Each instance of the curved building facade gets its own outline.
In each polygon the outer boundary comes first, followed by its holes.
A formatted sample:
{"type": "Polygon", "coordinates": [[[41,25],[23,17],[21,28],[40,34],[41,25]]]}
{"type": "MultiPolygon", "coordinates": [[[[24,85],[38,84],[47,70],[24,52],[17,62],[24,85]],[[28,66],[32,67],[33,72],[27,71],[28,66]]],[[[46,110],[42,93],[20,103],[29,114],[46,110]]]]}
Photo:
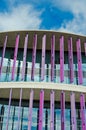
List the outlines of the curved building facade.
{"type": "Polygon", "coordinates": [[[17,31],[13,32],[4,32],[0,33],[0,130],[86,130],[86,108],[85,110],[86,104],[85,102],[86,98],[86,40],[86,36],[82,36],[78,35],[65,33],[50,31],[17,31]]]}

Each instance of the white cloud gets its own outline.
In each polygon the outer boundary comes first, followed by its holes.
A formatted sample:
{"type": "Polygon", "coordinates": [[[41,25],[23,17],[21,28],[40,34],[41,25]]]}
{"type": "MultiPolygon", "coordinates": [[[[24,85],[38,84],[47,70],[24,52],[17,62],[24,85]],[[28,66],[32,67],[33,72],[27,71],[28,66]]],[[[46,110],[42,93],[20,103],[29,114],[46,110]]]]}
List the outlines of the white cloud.
{"type": "Polygon", "coordinates": [[[40,27],[41,21],[40,16],[41,12],[39,12],[32,7],[34,6],[28,5],[18,5],[20,6],[15,7],[17,8],[13,7],[12,8],[9,12],[6,12],[0,13],[0,31],[4,31],[17,30],[33,29],[39,29],[40,27]]]}
{"type": "Polygon", "coordinates": [[[70,11],[74,13],[74,14],[83,13],[85,14],[85,10],[86,0],[73,0],[75,1],[67,0],[60,0],[62,1],[57,0],[53,0],[54,7],[55,6],[56,6],[62,10],[66,11],[70,11]]]}
{"type": "Polygon", "coordinates": [[[81,16],[76,16],[72,19],[74,20],[68,21],[67,20],[65,21],[64,22],[59,29],[59,31],[67,32],[76,33],[82,34],[86,34],[86,21],[85,23],[86,19],[86,18],[82,18],[81,16]]]}
{"type": "Polygon", "coordinates": [[[66,20],[64,21],[59,29],[59,30],[69,32],[75,33],[86,34],[86,16],[85,12],[86,8],[85,10],[86,3],[86,0],[73,0],[75,1],[67,0],[62,0],[60,3],[59,0],[57,0],[53,2],[54,6],[56,6],[60,9],[64,11],[68,11],[72,13],[74,17],[73,18],[72,20],[66,20]]]}

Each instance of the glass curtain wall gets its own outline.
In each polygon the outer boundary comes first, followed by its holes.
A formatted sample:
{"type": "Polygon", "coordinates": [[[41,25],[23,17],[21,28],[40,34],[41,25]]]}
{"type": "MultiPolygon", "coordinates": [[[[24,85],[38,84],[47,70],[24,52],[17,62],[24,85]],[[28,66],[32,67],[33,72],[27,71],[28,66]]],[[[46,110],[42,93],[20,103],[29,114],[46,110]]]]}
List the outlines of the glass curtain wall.
{"type": "MultiPolygon", "coordinates": [[[[8,129],[11,130],[16,130],[18,126],[18,117],[19,107],[17,106],[18,104],[18,100],[13,100],[11,106],[10,112],[9,121],[8,129]]],[[[29,107],[29,102],[27,101],[22,101],[22,105],[20,113],[20,120],[19,125],[21,130],[27,130],[28,128],[28,114],[29,110],[28,105],[29,107]]],[[[6,130],[7,115],[8,109],[8,100],[4,102],[4,100],[2,101],[0,101],[0,130],[6,130]]],[[[50,130],[50,102],[46,102],[44,103],[43,116],[43,130],[50,130]]],[[[39,101],[34,101],[32,112],[32,130],[38,130],[39,111],[39,101]]],[[[54,117],[54,130],[61,130],[61,113],[60,104],[59,102],[55,102],[54,117]]],[[[71,114],[70,103],[67,103],[66,101],[65,116],[65,129],[70,130],[71,130],[71,114]]],[[[76,108],[77,128],[80,130],[81,130],[81,126],[80,113],[80,107],[78,103],[76,103],[76,108]]]]}
{"type": "MultiPolygon", "coordinates": [[[[6,81],[7,82],[11,81],[12,69],[13,64],[14,48],[6,48],[6,51],[5,56],[3,62],[2,72],[0,80],[2,82],[6,81]]],[[[21,77],[23,61],[23,49],[18,49],[18,54],[16,62],[16,68],[14,81],[22,81],[21,77]]],[[[26,66],[25,71],[24,81],[31,81],[31,77],[32,63],[32,50],[27,50],[26,66]]],[[[45,76],[43,81],[41,82],[51,82],[51,61],[50,57],[51,55],[50,51],[46,51],[45,64],[45,76]]],[[[42,53],[41,50],[37,50],[36,59],[35,68],[34,81],[36,82],[40,82],[41,80],[41,76],[40,78],[41,72],[41,57],[42,53]]],[[[54,75],[54,81],[52,82],[59,83],[60,83],[60,63],[59,52],[56,51],[55,54],[55,61],[54,72],[55,70],[54,75]]],[[[64,52],[64,81],[62,83],[70,84],[70,80],[69,71],[70,71],[68,59],[68,52],[64,52]]],[[[78,84],[78,72],[77,57],[76,53],[73,53],[73,60],[74,76],[74,80],[72,84],[78,84]]],[[[83,85],[86,85],[86,64],[85,66],[86,62],[86,59],[84,54],[82,52],[82,63],[83,79],[83,85]]],[[[2,48],[0,48],[0,59],[1,61],[2,52],[2,48]]]]}

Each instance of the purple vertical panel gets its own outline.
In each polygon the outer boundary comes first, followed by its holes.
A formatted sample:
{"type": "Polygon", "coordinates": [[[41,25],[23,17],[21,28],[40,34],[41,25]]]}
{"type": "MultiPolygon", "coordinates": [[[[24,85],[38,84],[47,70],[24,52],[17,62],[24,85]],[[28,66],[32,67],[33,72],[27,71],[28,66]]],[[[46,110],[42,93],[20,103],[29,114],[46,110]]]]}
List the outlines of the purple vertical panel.
{"type": "Polygon", "coordinates": [[[5,55],[6,46],[7,42],[7,38],[8,38],[6,35],[3,48],[1,61],[0,64],[0,76],[1,76],[3,64],[3,60],[5,55]]]}
{"type": "Polygon", "coordinates": [[[51,81],[54,81],[54,73],[55,61],[55,35],[53,35],[51,39],[51,81]]]}
{"type": "Polygon", "coordinates": [[[31,80],[34,80],[35,68],[36,57],[36,53],[37,41],[37,34],[34,35],[33,47],[32,60],[32,65],[31,76],[31,80]]]}
{"type": "Polygon", "coordinates": [[[61,94],[61,100],[60,98],[61,102],[61,130],[65,130],[65,92],[62,91],[61,94]]]}
{"type": "Polygon", "coordinates": [[[39,119],[38,130],[42,130],[43,128],[43,113],[44,101],[44,90],[41,90],[40,94],[40,98],[39,111],[39,119]]]}
{"type": "Polygon", "coordinates": [[[86,55],[86,43],[84,43],[85,53],[85,57],[86,55]]]}
{"type": "Polygon", "coordinates": [[[21,79],[24,80],[25,74],[26,62],[27,49],[28,41],[28,33],[25,38],[24,47],[23,60],[22,73],[22,75],[21,79]]]}
{"type": "Polygon", "coordinates": [[[21,114],[20,116],[21,111],[21,107],[22,95],[22,87],[20,90],[20,98],[18,111],[18,119],[17,130],[20,130],[20,122],[21,114]]]}
{"type": "Polygon", "coordinates": [[[77,130],[76,119],[76,114],[75,101],[75,94],[72,92],[70,96],[71,104],[71,120],[72,130],[77,130]]]}
{"type": "Polygon", "coordinates": [[[60,38],[60,81],[63,82],[64,80],[64,37],[62,35],[60,38]]]}
{"type": "Polygon", "coordinates": [[[80,39],[78,39],[76,43],[77,51],[77,56],[78,68],[78,84],[82,84],[83,82],[83,78],[82,67],[82,63],[81,52],[81,48],[80,39]]]}
{"type": "Polygon", "coordinates": [[[81,94],[80,97],[80,110],[81,122],[81,126],[82,130],[86,130],[85,115],[85,98],[84,94],[81,94]]]}
{"type": "Polygon", "coordinates": [[[31,89],[30,95],[29,106],[29,110],[28,123],[28,130],[31,130],[32,122],[32,114],[33,102],[34,91],[32,90],[31,89]]]}
{"type": "Polygon", "coordinates": [[[6,130],[8,130],[9,119],[10,113],[11,102],[12,96],[12,87],[10,90],[9,101],[8,112],[6,125],[6,130]]]}
{"type": "Polygon", "coordinates": [[[19,39],[19,35],[17,35],[16,40],[14,53],[14,57],[12,70],[11,80],[14,80],[15,73],[15,69],[16,65],[15,67],[16,63],[17,55],[18,51],[19,39]]]}
{"type": "Polygon", "coordinates": [[[50,130],[54,130],[54,94],[55,94],[53,90],[52,90],[50,94],[50,130]]]}
{"type": "Polygon", "coordinates": [[[71,84],[74,80],[74,75],[73,62],[73,52],[72,41],[72,37],[68,39],[68,48],[69,58],[69,62],[70,74],[70,82],[71,84]]]}
{"type": "Polygon", "coordinates": [[[45,71],[45,53],[46,41],[46,35],[44,35],[42,39],[42,55],[41,68],[41,81],[45,80],[44,79],[45,71]]]}

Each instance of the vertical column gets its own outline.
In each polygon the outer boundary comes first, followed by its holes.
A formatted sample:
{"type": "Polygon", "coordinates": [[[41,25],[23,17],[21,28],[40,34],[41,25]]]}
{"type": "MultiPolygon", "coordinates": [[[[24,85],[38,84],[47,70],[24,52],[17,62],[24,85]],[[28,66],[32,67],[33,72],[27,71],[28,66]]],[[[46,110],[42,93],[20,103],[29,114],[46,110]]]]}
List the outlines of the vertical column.
{"type": "Polygon", "coordinates": [[[10,90],[9,100],[8,111],[6,126],[6,130],[8,130],[9,121],[10,113],[11,102],[12,96],[12,87],[10,90]]]}
{"type": "Polygon", "coordinates": [[[80,109],[81,121],[81,126],[82,130],[86,130],[85,115],[85,97],[83,93],[80,95],[80,109]]]}
{"type": "Polygon", "coordinates": [[[44,90],[41,90],[40,95],[40,99],[39,112],[39,119],[38,130],[42,130],[43,128],[43,113],[44,101],[44,90]]]}
{"type": "Polygon", "coordinates": [[[1,76],[3,64],[3,60],[5,55],[6,47],[8,35],[7,37],[6,35],[3,48],[1,61],[0,64],[0,76],[1,76]]]}
{"type": "Polygon", "coordinates": [[[14,53],[14,57],[12,70],[11,80],[14,80],[15,73],[15,69],[16,65],[15,67],[16,63],[17,55],[18,51],[19,39],[19,35],[17,35],[16,40],[14,53]]]}
{"type": "Polygon", "coordinates": [[[36,53],[37,41],[37,34],[34,35],[33,47],[32,60],[32,65],[31,76],[31,80],[34,80],[35,68],[36,57],[36,53]]]}
{"type": "Polygon", "coordinates": [[[60,81],[63,82],[64,80],[64,37],[62,35],[60,38],[60,81]]]}
{"type": "Polygon", "coordinates": [[[51,81],[54,81],[54,73],[55,61],[55,35],[53,35],[51,41],[51,81]]]}
{"type": "Polygon", "coordinates": [[[73,62],[73,51],[72,42],[72,38],[71,36],[68,40],[68,46],[69,58],[69,62],[70,74],[70,82],[71,84],[74,80],[74,75],[73,62]]]}
{"type": "Polygon", "coordinates": [[[72,92],[70,96],[71,104],[71,118],[72,130],[77,130],[76,121],[76,114],[75,101],[75,94],[72,92]]]}
{"type": "Polygon", "coordinates": [[[42,55],[41,68],[41,81],[45,80],[44,79],[45,73],[45,53],[46,41],[46,35],[44,35],[42,39],[42,55]]]}
{"type": "Polygon", "coordinates": [[[81,51],[81,46],[80,39],[78,39],[76,43],[77,51],[77,56],[78,68],[78,84],[82,84],[83,82],[83,77],[82,68],[82,64],[81,51]]]}
{"type": "Polygon", "coordinates": [[[45,130],[48,130],[48,112],[46,108],[45,115],[45,130]]]}
{"type": "Polygon", "coordinates": [[[39,108],[37,111],[37,123],[36,121],[37,125],[36,129],[38,130],[38,126],[39,120],[39,108]]]}
{"type": "Polygon", "coordinates": [[[22,87],[20,90],[20,98],[18,111],[18,119],[17,130],[20,130],[20,124],[21,114],[20,116],[21,112],[21,107],[22,95],[22,87]]]}
{"type": "Polygon", "coordinates": [[[4,121],[3,123],[4,120],[5,108],[3,104],[1,107],[0,114],[1,112],[1,117],[0,122],[1,122],[0,126],[0,130],[4,129],[3,128],[4,121]]]}
{"type": "Polygon", "coordinates": [[[65,94],[62,90],[61,95],[61,130],[65,130],[65,94]]]}
{"type": "Polygon", "coordinates": [[[56,130],[56,112],[54,112],[54,130],[56,130]]]}
{"type": "Polygon", "coordinates": [[[24,48],[23,59],[22,74],[22,78],[21,76],[22,80],[24,80],[25,74],[26,62],[27,51],[28,39],[28,33],[25,38],[24,48]]]}
{"type": "Polygon", "coordinates": [[[28,123],[28,130],[31,130],[32,122],[32,114],[33,102],[34,91],[32,90],[31,89],[30,96],[29,106],[29,110],[28,123]]]}
{"type": "Polygon", "coordinates": [[[54,130],[54,94],[55,94],[53,90],[52,90],[50,94],[50,130],[54,130]]]}

